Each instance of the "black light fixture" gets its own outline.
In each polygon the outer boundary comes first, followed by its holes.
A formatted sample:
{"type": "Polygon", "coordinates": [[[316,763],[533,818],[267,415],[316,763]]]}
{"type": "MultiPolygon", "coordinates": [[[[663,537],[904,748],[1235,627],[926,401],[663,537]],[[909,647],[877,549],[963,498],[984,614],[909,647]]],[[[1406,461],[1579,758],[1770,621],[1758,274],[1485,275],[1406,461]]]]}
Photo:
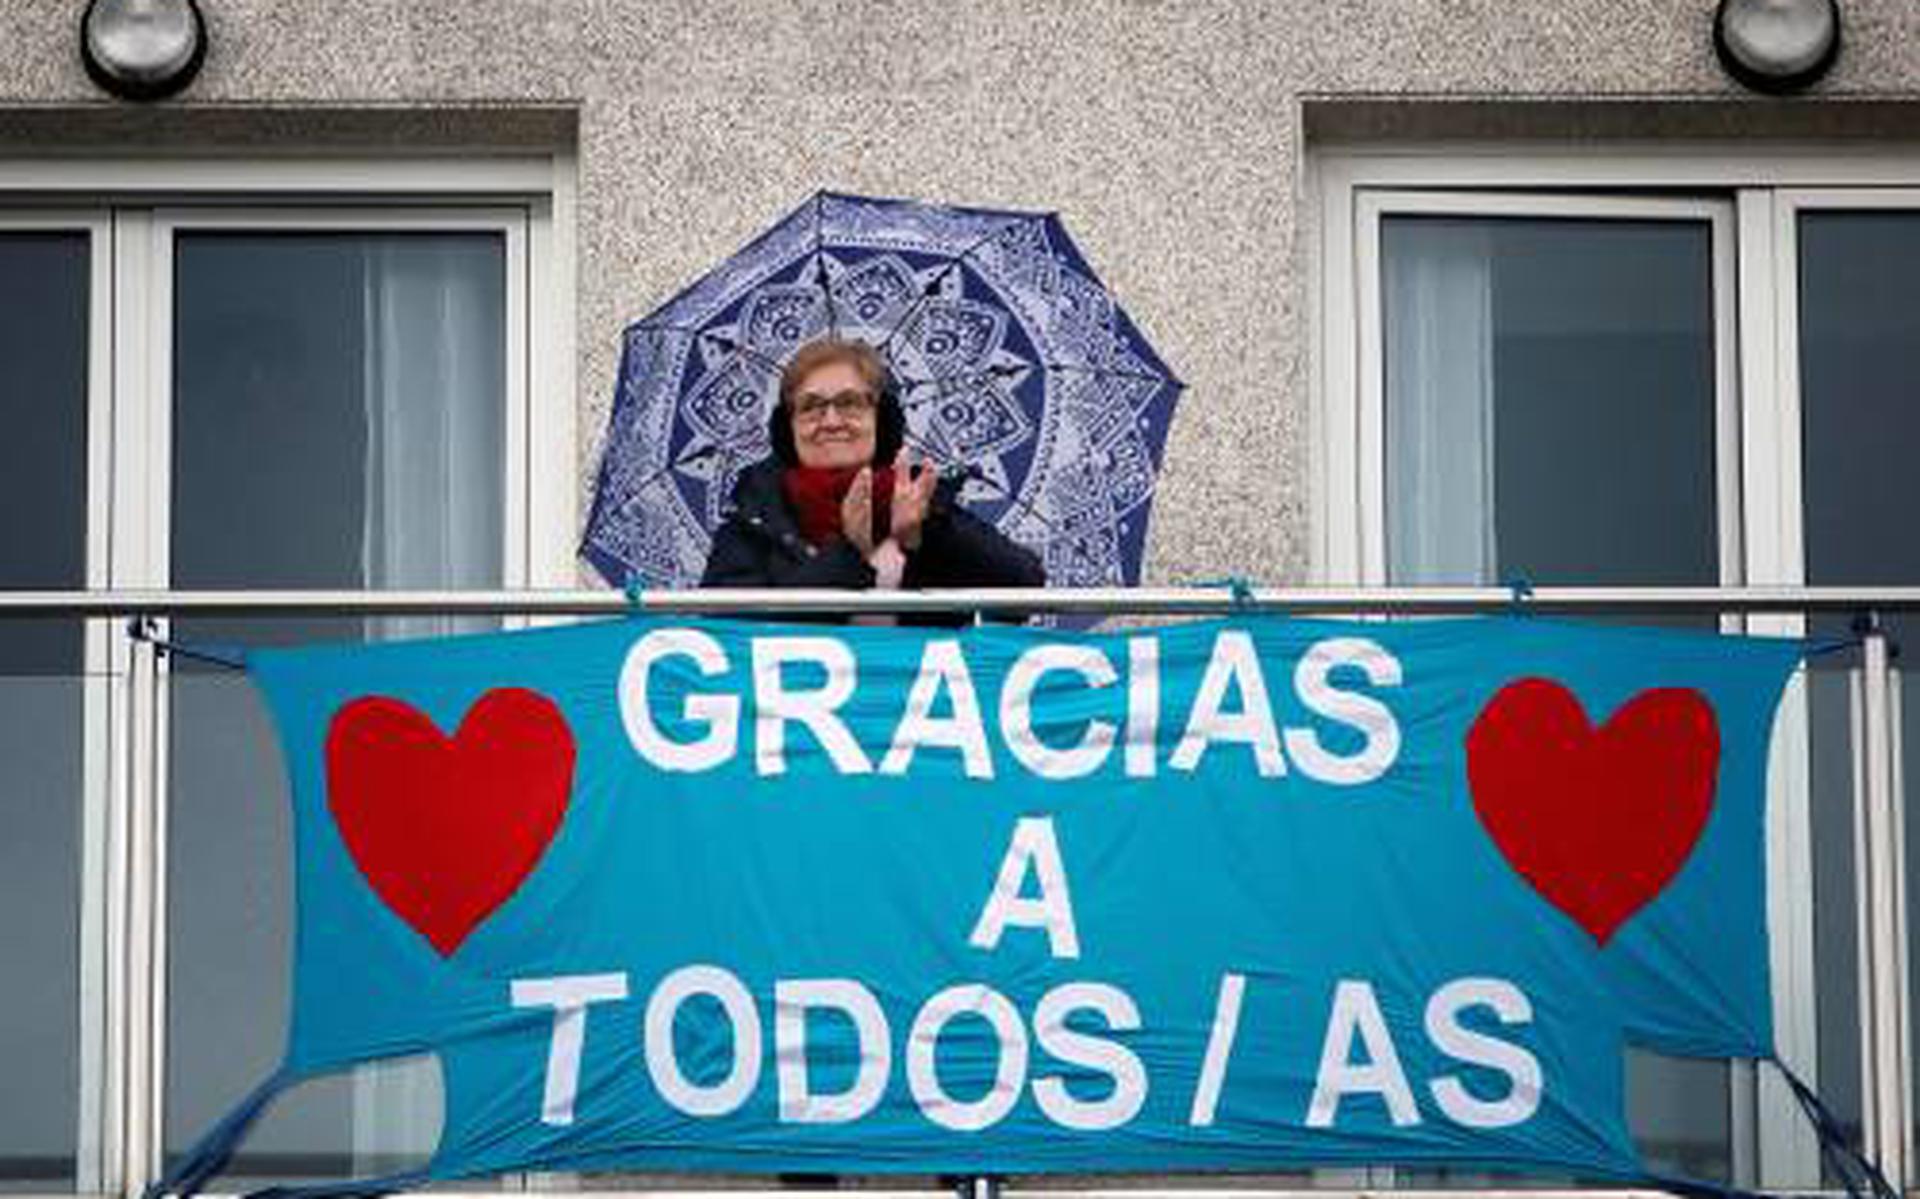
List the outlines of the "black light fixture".
{"type": "Polygon", "coordinates": [[[90,0],[81,21],[81,54],[88,75],[104,90],[127,100],[152,100],[174,94],[191,82],[205,58],[207,39],[205,23],[196,0],[90,0]]]}
{"type": "Polygon", "coordinates": [[[1737,80],[1749,88],[1770,93],[1785,93],[1807,87],[1825,74],[1837,57],[1841,42],[1841,20],[1837,0],[1720,0],[1714,22],[1714,45],[1722,66],[1737,80]]]}

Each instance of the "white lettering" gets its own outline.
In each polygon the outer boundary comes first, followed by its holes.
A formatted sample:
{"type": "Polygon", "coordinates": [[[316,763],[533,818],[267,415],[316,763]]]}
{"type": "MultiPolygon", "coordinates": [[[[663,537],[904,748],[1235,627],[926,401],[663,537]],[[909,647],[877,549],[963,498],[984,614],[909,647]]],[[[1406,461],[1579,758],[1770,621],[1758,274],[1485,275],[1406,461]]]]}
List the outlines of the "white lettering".
{"type": "Polygon", "coordinates": [[[819,636],[756,637],[751,644],[756,713],[755,736],[756,768],[761,775],[778,775],[786,772],[785,733],[787,723],[801,723],[825,750],[836,770],[843,774],[870,774],[871,766],[855,738],[835,713],[851,697],[856,685],[856,663],[849,646],[835,638],[819,636]],[[815,690],[789,690],[784,682],[783,669],[788,663],[808,663],[820,667],[827,674],[824,684],[815,690]]]}
{"type": "Polygon", "coordinates": [[[1155,776],[1160,695],[1159,676],[1159,641],[1152,637],[1129,638],[1128,717],[1123,755],[1125,774],[1130,777],[1151,777],[1155,776]]]}
{"type": "Polygon", "coordinates": [[[573,1123],[587,1023],[587,1007],[595,1003],[626,999],[628,992],[627,977],[623,972],[511,980],[510,999],[514,1008],[552,1008],[553,1017],[540,1120],[546,1125],[565,1126],[573,1123]]]}
{"type": "MultiPolygon", "coordinates": [[[[724,641],[701,629],[668,626],[647,632],[628,649],[617,683],[622,723],[638,756],[672,773],[708,771],[729,761],[742,749],[744,705],[752,702],[755,769],[765,777],[785,774],[795,755],[823,755],[839,774],[909,775],[922,750],[952,750],[969,780],[997,777],[996,750],[962,641],[949,638],[928,641],[885,752],[870,757],[843,714],[859,690],[858,661],[847,642],[827,635],[783,635],[750,638],[751,695],[700,688],[732,668],[724,641]],[[792,744],[795,724],[804,732],[799,746],[792,744]]],[[[1227,629],[1216,635],[1183,728],[1165,763],[1170,769],[1192,773],[1215,745],[1245,746],[1260,777],[1279,777],[1294,769],[1319,782],[1347,787],[1376,781],[1393,767],[1402,746],[1402,732],[1393,710],[1371,690],[1402,685],[1402,663],[1378,643],[1363,637],[1333,637],[1311,644],[1293,666],[1292,686],[1311,720],[1280,729],[1255,638],[1245,629],[1227,629]]],[[[1154,778],[1160,767],[1163,689],[1161,644],[1157,636],[1128,637],[1124,702],[1099,695],[1121,681],[1104,649],[1083,643],[1044,643],[1027,647],[999,679],[998,735],[1020,767],[1045,780],[1072,780],[1101,770],[1119,743],[1126,778],[1154,778]]]]}
{"type": "Polygon", "coordinates": [[[1217,636],[1183,736],[1170,757],[1170,767],[1184,771],[1194,771],[1207,748],[1214,743],[1240,743],[1251,747],[1258,772],[1263,778],[1283,775],[1286,768],[1264,678],[1250,633],[1231,629],[1217,636]],[[1240,710],[1229,712],[1223,708],[1230,685],[1240,696],[1240,710]]]}
{"type": "Polygon", "coordinates": [[[1006,1116],[1018,1101],[1026,1077],[1029,1049],[1026,1032],[1016,1008],[1002,993],[980,984],[963,984],[944,989],[926,1001],[914,1020],[907,1045],[907,1072],[910,1091],[923,1113],[935,1123],[954,1131],[974,1132],[991,1126],[1006,1116]],[[998,1048],[995,1082],[979,1099],[960,1101],[946,1092],[939,1080],[935,1064],[938,1039],[949,1022],[960,1015],[981,1015],[991,1026],[998,1048]]]}
{"type": "Polygon", "coordinates": [[[775,981],[775,1051],[780,1120],[792,1123],[844,1123],[860,1118],[873,1109],[883,1095],[892,1064],[890,1036],[885,1016],[874,994],[864,985],[848,978],[775,981]],[[821,1095],[811,1091],[807,1059],[807,1013],[816,1008],[844,1013],[855,1029],[859,1063],[853,1082],[840,1093],[821,1095]]]}
{"type": "MultiPolygon", "coordinates": [[[[650,763],[670,772],[696,772],[710,769],[732,758],[736,749],[740,700],[736,695],[689,694],[683,703],[683,719],[706,730],[692,741],[676,742],[664,737],[654,720],[650,684],[653,667],[668,658],[687,658],[700,675],[709,677],[726,672],[729,663],[720,644],[708,634],[689,628],[660,628],[647,633],[632,646],[624,661],[618,683],[619,704],[627,734],[636,751],[650,763]]],[[[684,667],[672,670],[675,678],[683,681],[688,672],[684,667]]]]}
{"type": "Polygon", "coordinates": [[[1360,748],[1351,755],[1335,755],[1326,749],[1314,730],[1289,728],[1285,734],[1286,751],[1303,772],[1320,782],[1349,786],[1372,782],[1385,774],[1397,758],[1401,742],[1400,730],[1391,709],[1373,697],[1332,686],[1331,673],[1341,666],[1355,667],[1375,686],[1398,686],[1402,680],[1401,663],[1373,640],[1362,638],[1336,638],[1316,642],[1296,665],[1294,686],[1303,704],[1317,714],[1360,731],[1365,738],[1360,748]]]}
{"type": "Polygon", "coordinates": [[[1217,997],[1215,1015],[1210,1032],[1200,1075],[1190,1109],[1189,1124],[1198,1127],[1211,1126],[1214,1122],[1220,1096],[1237,1031],[1245,988],[1245,976],[1233,973],[1222,974],[1217,997]]]}
{"type": "Polygon", "coordinates": [[[1116,739],[1116,728],[1109,720],[1089,719],[1079,742],[1059,749],[1042,742],[1034,730],[1031,702],[1041,678],[1055,671],[1078,674],[1090,689],[1105,688],[1117,681],[1117,674],[1105,655],[1094,646],[1075,644],[1046,644],[1033,647],[1021,654],[1006,675],[1001,695],[1000,716],[1003,734],[1010,750],[1022,765],[1044,779],[1068,779],[1086,775],[1100,768],[1116,739]]]}
{"type": "Polygon", "coordinates": [[[1112,1091],[1102,1100],[1082,1100],[1074,1097],[1061,1077],[1049,1076],[1035,1080],[1032,1088],[1039,1107],[1051,1119],[1064,1127],[1081,1130],[1105,1130],[1125,1124],[1137,1114],[1147,1098],[1147,1076],[1141,1060],[1131,1049],[1114,1041],[1072,1030],[1065,1021],[1076,1010],[1096,1011],[1111,1029],[1128,1032],[1141,1028],[1140,1012],[1130,996],[1110,985],[1094,983],[1068,983],[1050,990],[1035,1007],[1034,1034],[1041,1048],[1062,1062],[1103,1072],[1113,1079],[1112,1091]]]}
{"type": "Polygon", "coordinates": [[[1504,1098],[1485,1101],[1473,1095],[1458,1077],[1444,1076],[1429,1083],[1436,1101],[1449,1120],[1473,1128],[1499,1128],[1524,1122],[1537,1111],[1544,1086],[1539,1061],[1525,1048],[1464,1027],[1458,1019],[1463,1008],[1486,1007],[1504,1024],[1529,1024],[1532,1019],[1531,1005],[1526,995],[1508,981],[1490,978],[1464,978],[1450,981],[1433,994],[1426,1007],[1425,1024],[1428,1037],[1436,1048],[1456,1059],[1505,1074],[1511,1082],[1504,1098]]]}
{"type": "MultiPolygon", "coordinates": [[[[679,1111],[692,1116],[718,1116],[728,1114],[743,1104],[758,1081],[762,1059],[762,1039],[760,1022],[751,997],[741,980],[725,969],[707,964],[679,968],[665,977],[650,996],[644,1016],[644,1048],[647,1067],[660,1096],[679,1111]],[[695,1085],[681,1070],[675,1043],[675,1021],[682,1004],[699,994],[718,999],[731,1030],[733,1060],[727,1077],[708,1086],[695,1085]]],[[[711,1043],[718,1029],[703,1029],[703,1039],[711,1043]]]]}
{"type": "Polygon", "coordinates": [[[1078,958],[1079,946],[1066,874],[1050,817],[1025,817],[1018,819],[993,888],[969,939],[969,944],[985,950],[994,950],[1007,926],[1045,928],[1051,953],[1056,958],[1078,958]],[[1030,898],[1020,895],[1029,870],[1037,876],[1039,895],[1030,898]]]}
{"type": "Polygon", "coordinates": [[[976,691],[958,640],[928,641],[901,719],[879,769],[882,774],[898,775],[906,773],[916,750],[923,747],[960,750],[968,778],[991,779],[994,774],[976,691]],[[953,715],[945,719],[931,716],[933,705],[943,685],[948,693],[953,715]]]}
{"type": "Polygon", "coordinates": [[[1306,1121],[1307,1127],[1331,1127],[1336,1120],[1341,1099],[1350,1094],[1375,1094],[1382,1098],[1395,1127],[1420,1123],[1418,1109],[1371,985],[1363,980],[1341,980],[1337,986],[1306,1121]],[[1352,1045],[1356,1032],[1363,1043],[1367,1059],[1357,1064],[1351,1060],[1352,1045]]]}

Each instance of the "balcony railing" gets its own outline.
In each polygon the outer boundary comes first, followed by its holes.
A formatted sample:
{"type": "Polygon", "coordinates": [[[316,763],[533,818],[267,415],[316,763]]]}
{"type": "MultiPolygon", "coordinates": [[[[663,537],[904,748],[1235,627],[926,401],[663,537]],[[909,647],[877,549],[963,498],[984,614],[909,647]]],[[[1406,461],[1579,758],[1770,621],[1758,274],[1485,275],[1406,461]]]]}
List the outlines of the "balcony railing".
{"type": "Polygon", "coordinates": [[[922,592],[726,589],[639,592],[631,595],[599,589],[528,591],[439,590],[31,591],[0,592],[0,616],[180,616],[615,615],[626,612],[751,615],[774,608],[787,612],[848,613],[1047,613],[1096,615],[1220,615],[1248,609],[1296,614],[1487,614],[1525,610],[1559,614],[1608,615],[1888,615],[1920,613],[1920,586],[1553,587],[1519,588],[1493,586],[1305,588],[1242,587],[1225,583],[1205,586],[1071,589],[962,589],[922,592]]]}
{"type": "MultiPolygon", "coordinates": [[[[1856,972],[1860,1081],[1857,1104],[1861,1145],[1900,1185],[1920,1185],[1914,1154],[1916,1101],[1910,1036],[1909,931],[1900,677],[1891,630],[1920,624],[1920,587],[1585,587],[1257,588],[1225,584],[1199,587],[1077,590],[980,590],[915,593],[728,590],[621,593],[605,591],[52,591],[0,593],[0,627],[17,620],[88,622],[83,780],[86,802],[81,958],[80,1138],[71,1177],[54,1184],[84,1193],[136,1195],[161,1163],[167,1078],[169,900],[168,683],[175,670],[164,641],[168,621],[243,618],[251,629],[288,621],[491,617],[513,622],[627,614],[688,615],[977,613],[989,617],[1047,613],[1102,617],[1196,617],[1256,613],[1360,617],[1533,613],[1631,620],[1673,620],[1765,633],[1796,633],[1815,627],[1852,629],[1859,646],[1842,669],[1825,668],[1825,704],[1846,714],[1842,744],[1853,786],[1840,801],[1851,815],[1851,929],[1856,972]]],[[[1775,779],[1774,831],[1799,847],[1775,858],[1775,934],[1790,938],[1812,928],[1808,749],[1813,701],[1804,677],[1789,692],[1779,729],[1799,792],[1775,779]]],[[[1763,1186],[1774,1171],[1761,1158],[1810,1154],[1810,1141],[1782,1149],[1768,1123],[1769,1095],[1750,1070],[1733,1072],[1729,1177],[1740,1185],[1763,1186]]],[[[1775,954],[1783,1056],[1813,1053],[1815,1033],[1791,1012],[1828,996],[1833,980],[1817,977],[1811,947],[1775,954]]],[[[1385,1181],[1377,1172],[1349,1171],[1330,1179],[1334,1193],[1374,1191],[1385,1181]]],[[[0,1191],[45,1186],[7,1178],[0,1160],[0,1191]]],[[[1243,1184],[1224,1180],[1211,1194],[1251,1193],[1243,1184]]]]}

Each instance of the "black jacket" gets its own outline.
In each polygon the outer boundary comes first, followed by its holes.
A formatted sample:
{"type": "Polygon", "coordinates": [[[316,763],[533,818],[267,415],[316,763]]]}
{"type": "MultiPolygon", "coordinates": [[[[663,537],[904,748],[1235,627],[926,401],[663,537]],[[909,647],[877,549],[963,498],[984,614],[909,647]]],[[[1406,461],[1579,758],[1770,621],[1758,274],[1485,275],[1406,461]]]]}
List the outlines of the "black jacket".
{"type": "MultiPolygon", "coordinates": [[[[769,457],[744,471],[734,492],[734,510],[715,534],[702,581],[704,587],[748,587],[869,589],[875,584],[875,574],[857,550],[842,538],[817,549],[804,540],[781,488],[781,464],[769,457]]],[[[957,504],[958,479],[940,482],[923,528],[920,548],[908,555],[902,586],[909,589],[979,587],[1043,587],[1046,579],[1039,558],[957,504]]],[[[964,617],[954,614],[952,623],[964,623],[964,617]]]]}

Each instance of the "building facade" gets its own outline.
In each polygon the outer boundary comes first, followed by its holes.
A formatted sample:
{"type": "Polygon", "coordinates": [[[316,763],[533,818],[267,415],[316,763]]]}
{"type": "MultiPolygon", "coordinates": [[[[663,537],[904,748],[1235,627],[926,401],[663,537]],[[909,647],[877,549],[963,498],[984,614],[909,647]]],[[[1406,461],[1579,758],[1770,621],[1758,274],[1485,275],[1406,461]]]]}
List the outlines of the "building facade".
{"type": "MultiPolygon", "coordinates": [[[[206,0],[206,68],[179,97],[140,105],[107,97],[81,68],[79,0],[17,0],[0,13],[0,396],[8,423],[0,581],[7,589],[569,587],[586,579],[574,554],[614,385],[622,330],[820,188],[1061,213],[1092,263],[1187,386],[1161,470],[1145,576],[1163,584],[1238,574],[1269,585],[1489,582],[1920,584],[1920,471],[1920,9],[1907,0],[1841,0],[1845,46],[1830,76],[1791,99],[1749,93],[1715,61],[1712,0],[958,0],[954,2],[579,0],[206,0]]],[[[177,660],[156,664],[111,621],[11,620],[0,628],[0,935],[22,979],[0,1004],[0,1189],[66,1194],[134,1189],[276,1060],[284,1022],[286,836],[271,738],[243,679],[177,660]]],[[[1905,884],[1906,840],[1857,833],[1858,673],[1842,661],[1810,671],[1782,716],[1771,861],[1780,1047],[1875,1152],[1904,1171],[1916,1103],[1905,1033],[1907,912],[1871,912],[1861,881],[1870,866],[1905,884]]],[[[1636,1126],[1649,1159],[1686,1173],[1772,1188],[1820,1183],[1817,1147],[1776,1081],[1748,1067],[1639,1059],[1629,1079],[1636,1126]]],[[[433,1142],[433,1069],[402,1065],[311,1086],[260,1127],[238,1177],[340,1177],[416,1160],[433,1142]]],[[[257,620],[177,626],[208,642],[411,632],[447,623],[257,620]]],[[[1330,1187],[1487,1184],[1485,1179],[1342,1174],[1279,1180],[1330,1187]]],[[[637,1185],[633,1180],[537,1179],[539,1188],[637,1185]]],[[[1748,627],[1793,632],[1808,622],[1781,616],[1748,627]]]]}

